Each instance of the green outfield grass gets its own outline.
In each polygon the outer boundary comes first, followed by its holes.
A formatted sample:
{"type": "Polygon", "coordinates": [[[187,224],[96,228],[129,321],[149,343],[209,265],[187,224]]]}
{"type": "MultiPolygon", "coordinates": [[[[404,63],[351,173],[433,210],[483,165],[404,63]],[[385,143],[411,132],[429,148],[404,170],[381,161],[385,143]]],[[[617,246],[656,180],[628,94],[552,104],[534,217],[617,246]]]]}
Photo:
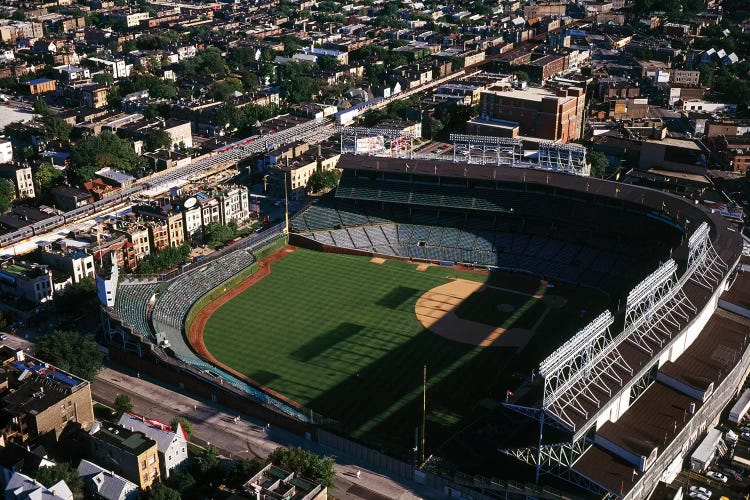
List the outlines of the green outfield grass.
{"type": "MultiPolygon", "coordinates": [[[[370,263],[368,258],[299,249],[273,264],[271,274],[217,310],[207,323],[204,336],[207,348],[216,358],[261,383],[342,424],[342,430],[371,444],[379,443],[392,452],[411,449],[415,425],[421,420],[422,366],[428,365],[428,452],[485,410],[478,403],[485,398],[501,399],[506,389],[515,385],[511,378],[514,369],[529,373],[540,353],[554,350],[562,332],[551,323],[548,331],[540,330],[524,352],[501,348],[481,348],[453,342],[425,331],[414,314],[414,303],[424,292],[447,282],[452,276],[485,282],[488,276],[437,266],[421,271],[403,261],[389,260],[384,264],[370,263]]],[[[586,316],[578,319],[580,307],[574,310],[575,318],[562,318],[582,325],[604,309],[604,297],[582,290],[577,301],[590,306],[586,316]]],[[[516,280],[530,281],[518,275],[492,275],[493,284],[510,288],[516,280]]],[[[481,306],[472,313],[481,317],[481,306]]],[[[559,286],[555,294],[568,292],[559,286]]],[[[489,322],[487,318],[478,317],[474,320],[489,322]]],[[[531,322],[531,314],[522,315],[531,322]]]]}

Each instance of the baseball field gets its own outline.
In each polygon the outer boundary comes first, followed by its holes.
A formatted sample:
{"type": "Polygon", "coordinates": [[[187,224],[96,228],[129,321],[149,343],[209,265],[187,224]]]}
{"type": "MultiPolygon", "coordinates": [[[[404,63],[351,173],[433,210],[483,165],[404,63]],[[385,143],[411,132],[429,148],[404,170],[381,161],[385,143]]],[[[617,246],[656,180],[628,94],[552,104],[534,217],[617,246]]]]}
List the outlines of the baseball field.
{"type": "Polygon", "coordinates": [[[474,272],[439,266],[417,265],[403,261],[324,253],[287,246],[275,253],[261,271],[216,304],[197,325],[205,349],[216,361],[294,401],[341,423],[342,429],[354,437],[393,451],[409,450],[413,444],[414,429],[421,422],[423,365],[427,365],[427,450],[431,452],[465,426],[488,412],[547,354],[606,307],[608,299],[597,292],[561,285],[555,286],[523,274],[474,272]]]}

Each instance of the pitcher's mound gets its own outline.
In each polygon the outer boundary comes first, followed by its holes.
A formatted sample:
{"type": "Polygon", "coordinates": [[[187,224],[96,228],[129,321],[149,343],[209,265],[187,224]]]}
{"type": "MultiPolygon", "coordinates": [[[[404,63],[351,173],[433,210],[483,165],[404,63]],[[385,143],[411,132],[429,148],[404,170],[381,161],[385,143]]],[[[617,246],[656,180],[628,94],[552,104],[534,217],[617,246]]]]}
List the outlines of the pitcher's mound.
{"type": "MultiPolygon", "coordinates": [[[[516,328],[499,328],[478,322],[459,318],[454,311],[461,302],[484,286],[482,283],[459,279],[450,282],[427,291],[418,299],[415,305],[415,314],[425,328],[440,336],[450,340],[467,344],[486,347],[492,346],[521,348],[527,344],[534,334],[531,330],[516,328]]],[[[508,304],[502,304],[498,307],[503,305],[513,307],[508,304]]]]}

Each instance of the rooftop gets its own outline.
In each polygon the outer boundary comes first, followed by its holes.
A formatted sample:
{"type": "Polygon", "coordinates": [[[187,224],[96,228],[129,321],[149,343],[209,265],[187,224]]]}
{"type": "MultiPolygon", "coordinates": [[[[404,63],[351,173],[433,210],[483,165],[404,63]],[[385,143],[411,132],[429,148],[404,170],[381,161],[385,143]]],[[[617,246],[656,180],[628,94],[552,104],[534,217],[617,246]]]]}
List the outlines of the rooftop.
{"type": "Polygon", "coordinates": [[[529,87],[525,90],[515,89],[502,90],[498,89],[490,89],[483,92],[491,93],[521,100],[540,102],[545,99],[556,99],[560,103],[564,103],[575,98],[571,96],[567,97],[562,97],[558,96],[553,92],[547,89],[536,87],[529,87]]]}
{"type": "Polygon", "coordinates": [[[121,449],[128,451],[133,454],[139,455],[153,447],[157,446],[157,442],[146,436],[143,432],[130,430],[117,424],[106,422],[98,422],[91,430],[90,435],[95,438],[113,445],[121,449]]]}

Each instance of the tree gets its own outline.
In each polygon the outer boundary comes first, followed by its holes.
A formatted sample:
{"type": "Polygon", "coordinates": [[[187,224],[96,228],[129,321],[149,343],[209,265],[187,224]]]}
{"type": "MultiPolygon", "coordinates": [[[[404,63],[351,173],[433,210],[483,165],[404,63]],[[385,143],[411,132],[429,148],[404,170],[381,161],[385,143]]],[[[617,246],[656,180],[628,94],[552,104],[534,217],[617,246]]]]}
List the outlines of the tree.
{"type": "Polygon", "coordinates": [[[97,84],[103,85],[110,86],[114,84],[114,78],[112,74],[107,72],[101,72],[94,75],[93,79],[97,84]]]}
{"type": "Polygon", "coordinates": [[[236,226],[228,225],[223,225],[217,222],[212,222],[207,224],[205,230],[205,241],[211,246],[216,246],[231,240],[235,237],[235,230],[236,226]]]}
{"type": "Polygon", "coordinates": [[[153,274],[159,271],[171,269],[187,261],[190,256],[191,248],[189,244],[185,243],[179,247],[169,247],[155,251],[150,254],[139,263],[138,270],[139,274],[153,274]]]}
{"type": "Polygon", "coordinates": [[[303,477],[319,482],[329,487],[333,486],[335,477],[334,462],[333,458],[329,457],[322,457],[310,451],[297,448],[287,448],[279,447],[274,450],[269,457],[268,461],[282,468],[296,473],[303,477]]]}
{"type": "Polygon", "coordinates": [[[0,213],[6,212],[10,207],[12,202],[15,197],[15,189],[13,184],[8,180],[4,179],[0,179],[0,213]]]}
{"type": "Polygon", "coordinates": [[[51,114],[51,110],[47,104],[43,99],[37,99],[33,104],[33,109],[35,113],[41,116],[47,116],[51,114]]]}
{"type": "Polygon", "coordinates": [[[191,489],[196,485],[196,480],[190,473],[184,472],[177,470],[171,472],[168,482],[169,486],[182,494],[191,489]]]}
{"type": "Polygon", "coordinates": [[[324,54],[317,56],[317,64],[320,69],[326,71],[333,70],[339,66],[339,63],[337,58],[331,55],[324,54]]]}
{"type": "Polygon", "coordinates": [[[60,141],[67,141],[69,138],[73,128],[74,127],[61,118],[51,117],[45,120],[45,130],[48,138],[60,141]]]}
{"type": "Polygon", "coordinates": [[[326,189],[332,189],[337,186],[340,178],[340,172],[337,170],[323,170],[314,172],[310,177],[308,181],[308,190],[311,192],[316,193],[326,189]]]}
{"type": "MultiPolygon", "coordinates": [[[[201,450],[194,458],[195,469],[199,476],[203,478],[214,471],[219,464],[219,456],[218,451],[215,446],[210,445],[206,448],[201,450]]],[[[221,478],[212,478],[216,480],[221,478]]]]}
{"type": "Polygon", "coordinates": [[[289,62],[283,66],[283,76],[281,82],[281,93],[284,98],[293,103],[306,102],[312,100],[313,95],[317,94],[319,90],[317,82],[313,79],[302,74],[302,64],[289,62]]]}
{"type": "Polygon", "coordinates": [[[98,349],[93,336],[82,334],[73,331],[58,330],[38,340],[35,346],[35,352],[37,357],[58,367],[63,370],[68,371],[87,380],[91,380],[102,366],[103,355],[98,349]]]}
{"type": "Polygon", "coordinates": [[[43,163],[38,168],[33,176],[40,191],[46,192],[63,183],[64,179],[64,173],[59,170],[55,169],[51,163],[43,163]]]}
{"type": "Polygon", "coordinates": [[[78,283],[74,283],[65,288],[64,292],[56,296],[55,301],[55,306],[58,311],[69,311],[77,309],[84,309],[90,306],[90,302],[93,302],[96,298],[96,284],[93,278],[87,276],[81,279],[78,283]]]}
{"type": "Polygon", "coordinates": [[[71,170],[75,178],[80,182],[91,180],[97,170],[107,167],[128,172],[133,172],[144,169],[146,165],[145,159],[137,155],[130,143],[109,132],[104,132],[97,136],[89,136],[77,142],[71,150],[71,170]]]}
{"type": "Polygon", "coordinates": [[[605,174],[606,170],[609,165],[608,159],[604,153],[597,151],[590,151],[588,157],[591,165],[591,169],[590,174],[595,177],[601,177],[605,174]]]}
{"type": "Polygon", "coordinates": [[[125,394],[118,394],[115,399],[113,409],[119,414],[130,412],[133,408],[133,403],[129,395],[125,394]]]}
{"type": "Polygon", "coordinates": [[[45,487],[49,488],[56,484],[61,480],[65,482],[73,494],[75,498],[80,498],[83,493],[83,481],[79,476],[77,470],[68,463],[62,462],[51,466],[40,467],[37,471],[35,479],[45,487]]]}
{"type": "Polygon", "coordinates": [[[145,493],[144,497],[148,500],[180,500],[181,496],[179,492],[159,482],[154,482],[151,486],[145,493]]]}
{"type": "Polygon", "coordinates": [[[0,329],[7,327],[8,323],[6,318],[5,317],[3,312],[1,310],[0,312],[0,329]]]}
{"type": "Polygon", "coordinates": [[[228,78],[215,83],[212,90],[214,98],[221,100],[227,100],[235,97],[235,92],[242,92],[244,88],[243,87],[242,81],[236,78],[228,78]]]}
{"type": "Polygon", "coordinates": [[[263,468],[264,464],[257,460],[237,460],[227,474],[227,485],[234,488],[239,488],[251,477],[258,473],[263,468]]]}
{"type": "Polygon", "coordinates": [[[170,149],[172,145],[172,139],[170,135],[164,130],[159,129],[149,133],[144,140],[147,151],[154,151],[160,149],[170,149]]]}
{"type": "Polygon", "coordinates": [[[172,420],[171,425],[173,431],[176,431],[178,424],[180,425],[187,435],[187,439],[190,439],[193,431],[193,426],[188,420],[183,417],[177,417],[172,420]]]}
{"type": "Polygon", "coordinates": [[[520,70],[514,72],[515,77],[520,81],[528,81],[531,79],[530,78],[527,72],[520,70]]]}

